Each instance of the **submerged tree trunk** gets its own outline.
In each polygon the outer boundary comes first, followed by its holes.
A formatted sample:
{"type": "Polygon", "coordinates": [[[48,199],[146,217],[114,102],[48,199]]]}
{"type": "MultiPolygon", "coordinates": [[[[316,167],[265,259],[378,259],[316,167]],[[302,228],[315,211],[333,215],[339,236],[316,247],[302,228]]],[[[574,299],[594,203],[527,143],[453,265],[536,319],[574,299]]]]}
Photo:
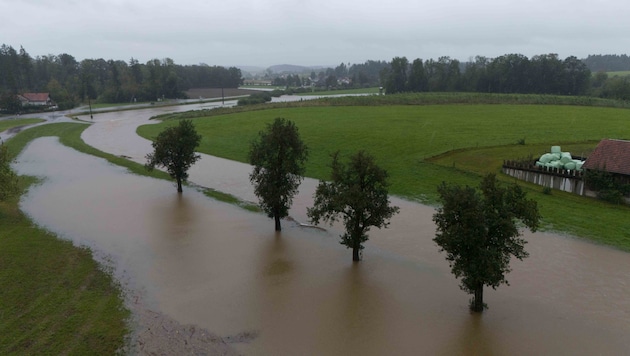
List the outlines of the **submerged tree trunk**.
{"type": "Polygon", "coordinates": [[[353,262],[357,262],[360,261],[360,243],[353,242],[353,262]]]}
{"type": "Polygon", "coordinates": [[[182,184],[182,180],[178,178],[177,181],[177,189],[178,193],[182,193],[183,191],[182,184]]]}
{"type": "Polygon", "coordinates": [[[473,303],[471,307],[472,311],[475,312],[483,312],[484,308],[483,295],[483,283],[478,283],[478,284],[474,292],[474,296],[473,303]]]}
{"type": "Polygon", "coordinates": [[[281,220],[279,214],[274,214],[275,224],[275,231],[281,231],[281,220]]]}

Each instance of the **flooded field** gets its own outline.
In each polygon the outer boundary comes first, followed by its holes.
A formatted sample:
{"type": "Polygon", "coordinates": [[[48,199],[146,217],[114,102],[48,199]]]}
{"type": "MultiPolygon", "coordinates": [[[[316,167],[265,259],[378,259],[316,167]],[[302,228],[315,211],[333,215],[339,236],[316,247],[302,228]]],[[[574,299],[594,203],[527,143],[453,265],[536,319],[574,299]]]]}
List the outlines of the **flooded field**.
{"type": "MultiPolygon", "coordinates": [[[[361,264],[351,263],[351,252],[338,243],[339,227],[333,227],[324,232],[284,221],[282,234],[274,233],[272,219],[209,199],[191,188],[178,196],[172,183],[128,174],[125,170],[60,145],[53,137],[35,140],[18,159],[19,173],[48,177],[42,184],[31,189],[20,205],[35,221],[63,237],[91,247],[110,263],[143,308],[162,313],[182,324],[193,324],[227,339],[237,351],[249,355],[283,355],[484,354],[626,354],[630,348],[630,254],[553,234],[526,234],[530,258],[512,263],[514,270],[508,277],[512,285],[495,290],[487,289],[485,298],[490,309],[481,316],[468,313],[467,306],[469,296],[462,292],[433,241],[432,208],[396,199],[402,212],[393,219],[390,229],[372,231],[361,264]]],[[[246,165],[205,157],[190,179],[251,198],[246,165]]],[[[302,221],[316,182],[307,179],[290,214],[302,221]]],[[[103,117],[84,134],[93,141],[105,140],[106,125],[122,124],[128,120],[112,121],[103,117]]],[[[137,151],[136,159],[141,160],[144,140],[130,138],[119,143],[137,151]]]]}

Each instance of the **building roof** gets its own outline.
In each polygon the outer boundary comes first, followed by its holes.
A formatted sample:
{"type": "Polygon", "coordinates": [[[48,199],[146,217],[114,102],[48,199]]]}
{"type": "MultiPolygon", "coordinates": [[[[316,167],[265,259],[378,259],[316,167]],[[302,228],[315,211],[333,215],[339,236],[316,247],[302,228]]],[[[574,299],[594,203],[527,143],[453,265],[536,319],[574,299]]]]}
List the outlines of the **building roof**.
{"type": "Polygon", "coordinates": [[[626,175],[630,175],[630,141],[610,139],[603,139],[598,145],[593,152],[589,155],[584,164],[583,168],[594,170],[604,170],[608,172],[626,175]]]}
{"type": "Polygon", "coordinates": [[[31,102],[45,102],[49,100],[49,93],[25,93],[21,95],[31,102]]]}

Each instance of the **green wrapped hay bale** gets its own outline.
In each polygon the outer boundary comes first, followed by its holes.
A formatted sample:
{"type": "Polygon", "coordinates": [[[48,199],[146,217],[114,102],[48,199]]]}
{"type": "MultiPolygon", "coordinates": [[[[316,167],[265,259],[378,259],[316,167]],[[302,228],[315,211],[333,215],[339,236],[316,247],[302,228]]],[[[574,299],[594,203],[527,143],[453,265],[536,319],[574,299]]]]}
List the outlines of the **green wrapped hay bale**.
{"type": "Polygon", "coordinates": [[[552,158],[553,156],[552,161],[556,160],[560,160],[561,158],[561,153],[552,153],[551,152],[552,158]]]}
{"type": "Polygon", "coordinates": [[[576,169],[576,165],[575,162],[571,161],[569,162],[564,164],[564,169],[570,170],[574,170],[576,169]]]}
{"type": "Polygon", "coordinates": [[[570,153],[568,152],[562,152],[561,155],[560,161],[564,164],[566,164],[570,162],[572,162],[572,157],[570,153]]]}
{"type": "Polygon", "coordinates": [[[545,166],[545,163],[540,161],[536,161],[535,164],[536,166],[543,167],[545,166]]]}
{"type": "Polygon", "coordinates": [[[563,164],[561,161],[556,160],[549,163],[549,164],[552,168],[561,169],[562,169],[564,165],[563,164]]]}
{"type": "Polygon", "coordinates": [[[576,169],[578,170],[582,170],[582,167],[584,163],[582,160],[581,162],[577,163],[576,164],[576,169]]]}
{"type": "Polygon", "coordinates": [[[556,153],[560,154],[561,152],[561,147],[559,146],[552,146],[551,149],[551,153],[556,153]]]}
{"type": "Polygon", "coordinates": [[[552,154],[546,153],[547,154],[543,154],[540,158],[539,161],[543,163],[548,163],[552,161],[554,157],[552,154]]]}

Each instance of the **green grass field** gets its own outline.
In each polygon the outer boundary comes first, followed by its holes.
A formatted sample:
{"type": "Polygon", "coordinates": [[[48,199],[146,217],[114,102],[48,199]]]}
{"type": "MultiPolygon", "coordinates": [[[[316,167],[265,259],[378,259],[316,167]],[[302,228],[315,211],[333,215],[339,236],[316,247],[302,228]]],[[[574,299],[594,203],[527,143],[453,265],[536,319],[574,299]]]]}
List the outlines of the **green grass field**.
{"type": "Polygon", "coordinates": [[[23,119],[12,119],[4,120],[0,121],[0,132],[2,132],[11,128],[20,126],[33,124],[38,123],[45,121],[45,120],[34,118],[25,118],[23,119]]]}
{"type": "MultiPolygon", "coordinates": [[[[443,181],[476,186],[482,173],[499,172],[502,160],[542,155],[553,145],[579,144],[580,150],[591,150],[601,138],[630,138],[630,110],[610,108],[558,105],[512,105],[455,104],[447,105],[327,106],[301,107],[250,111],[195,119],[197,130],[204,136],[199,151],[230,159],[246,161],[249,144],[260,130],[276,117],[283,117],[294,121],[310,149],[307,176],[327,180],[329,173],[330,153],[339,150],[345,155],[360,149],[368,150],[390,174],[393,194],[433,204],[437,200],[436,187],[443,181]],[[440,155],[457,150],[474,152],[485,147],[499,149],[479,153],[475,156],[454,156],[451,161],[440,155]],[[527,145],[516,145],[523,138],[527,145]]],[[[612,245],[630,251],[630,221],[627,217],[630,210],[626,207],[614,206],[591,199],[557,192],[550,196],[542,195],[542,187],[524,184],[531,194],[539,201],[546,228],[569,233],[612,245]]],[[[177,123],[168,121],[161,124],[140,127],[138,133],[144,137],[153,138],[166,126],[177,123]]]]}
{"type": "Polygon", "coordinates": [[[609,77],[619,76],[621,77],[630,76],[630,71],[612,71],[610,72],[606,72],[609,77]]]}

